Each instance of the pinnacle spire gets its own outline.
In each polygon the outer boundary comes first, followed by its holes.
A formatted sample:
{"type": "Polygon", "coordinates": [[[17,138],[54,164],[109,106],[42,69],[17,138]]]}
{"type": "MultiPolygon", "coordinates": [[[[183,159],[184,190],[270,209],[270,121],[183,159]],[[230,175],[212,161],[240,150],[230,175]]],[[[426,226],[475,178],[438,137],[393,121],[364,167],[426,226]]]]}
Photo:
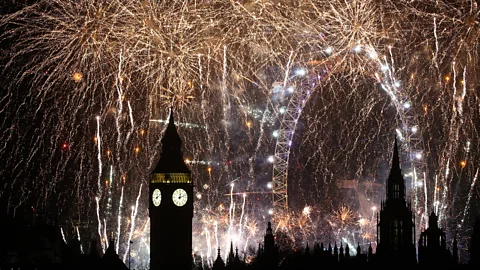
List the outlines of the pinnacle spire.
{"type": "Polygon", "coordinates": [[[173,111],[173,107],[170,107],[169,121],[168,122],[167,127],[161,140],[162,146],[161,156],[159,161],[156,167],[152,173],[191,173],[184,161],[182,151],[182,141],[177,131],[175,124],[174,116],[173,111]]]}
{"type": "Polygon", "coordinates": [[[174,119],[173,110],[173,106],[170,106],[169,121],[168,125],[171,126],[169,125],[174,125],[174,119]]]}
{"type": "Polygon", "coordinates": [[[400,166],[399,155],[398,147],[397,136],[395,136],[394,147],[393,155],[392,160],[392,171],[397,169],[400,170],[400,166]]]}
{"type": "Polygon", "coordinates": [[[394,146],[393,151],[391,168],[386,187],[387,189],[387,202],[391,199],[396,199],[394,200],[401,199],[399,200],[405,199],[405,181],[402,174],[400,166],[399,154],[397,137],[395,136],[394,146]]]}

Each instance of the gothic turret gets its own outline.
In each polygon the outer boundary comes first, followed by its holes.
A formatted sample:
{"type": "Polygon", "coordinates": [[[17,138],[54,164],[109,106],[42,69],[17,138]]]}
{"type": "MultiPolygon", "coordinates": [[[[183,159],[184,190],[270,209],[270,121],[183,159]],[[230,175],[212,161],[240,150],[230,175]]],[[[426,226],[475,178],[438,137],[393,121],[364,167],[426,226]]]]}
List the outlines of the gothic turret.
{"type": "Polygon", "coordinates": [[[416,264],[415,234],[414,217],[410,205],[406,200],[406,186],[400,166],[399,152],[396,137],[395,139],[390,173],[386,182],[386,200],[382,201],[379,216],[377,216],[377,239],[376,257],[379,262],[387,262],[399,265],[412,265],[416,264]]]}
{"type": "Polygon", "coordinates": [[[343,244],[342,241],[340,247],[339,252],[340,250],[339,257],[339,261],[342,262],[343,262],[344,258],[344,251],[343,244]]]}
{"type": "Polygon", "coordinates": [[[337,262],[338,262],[339,255],[338,252],[338,248],[336,243],[335,241],[334,250],[333,248],[333,253],[334,261],[337,262]]]}
{"type": "Polygon", "coordinates": [[[444,231],[439,228],[438,223],[438,218],[436,214],[432,211],[428,222],[429,226],[426,230],[421,233],[419,241],[418,250],[418,258],[419,264],[426,265],[437,265],[442,266],[452,263],[451,258],[449,252],[446,247],[446,235],[444,231]]]}
{"type": "Polygon", "coordinates": [[[231,241],[231,244],[229,253],[227,259],[227,266],[233,264],[234,262],[235,256],[233,250],[233,241],[231,241]]]}
{"type": "Polygon", "coordinates": [[[264,244],[262,258],[262,262],[264,269],[275,269],[278,265],[278,252],[277,248],[275,244],[275,240],[271,223],[272,222],[268,222],[267,225],[266,233],[264,237],[264,244]]]}
{"type": "Polygon", "coordinates": [[[170,111],[169,121],[163,137],[161,140],[162,146],[162,150],[160,159],[152,173],[152,174],[167,173],[191,173],[184,161],[181,148],[182,142],[175,126],[173,112],[173,108],[171,108],[170,111]]]}
{"type": "Polygon", "coordinates": [[[125,270],[129,269],[127,267],[119,257],[115,250],[114,240],[110,239],[108,247],[105,252],[105,253],[101,259],[101,265],[102,265],[101,269],[125,270]]]}
{"type": "Polygon", "coordinates": [[[213,270],[221,270],[225,269],[225,264],[221,257],[221,255],[220,248],[218,248],[217,258],[216,259],[213,265],[213,270]]]}
{"type": "Polygon", "coordinates": [[[394,148],[393,152],[391,168],[386,187],[387,187],[387,202],[395,200],[405,200],[405,182],[403,178],[400,166],[399,154],[398,149],[397,140],[395,136],[394,148]]]}

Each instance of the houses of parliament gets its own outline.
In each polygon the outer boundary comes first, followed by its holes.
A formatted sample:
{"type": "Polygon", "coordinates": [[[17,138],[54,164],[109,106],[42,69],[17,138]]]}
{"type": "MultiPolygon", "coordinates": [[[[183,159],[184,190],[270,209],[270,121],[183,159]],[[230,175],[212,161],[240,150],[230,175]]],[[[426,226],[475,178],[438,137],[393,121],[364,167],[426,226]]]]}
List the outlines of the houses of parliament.
{"type": "MultiPolygon", "coordinates": [[[[232,243],[224,259],[220,249],[212,266],[193,260],[192,245],[192,221],[194,213],[194,188],[189,167],[185,164],[182,152],[182,141],[177,131],[174,121],[173,109],[171,109],[169,121],[162,140],[162,148],[160,160],[152,171],[149,187],[150,247],[150,270],[232,269],[263,269],[267,270],[282,269],[323,269],[327,267],[343,268],[350,267],[388,267],[415,268],[420,267],[465,268],[480,269],[480,219],[477,217],[468,247],[465,247],[469,254],[468,264],[459,264],[457,240],[453,238],[453,244],[447,247],[446,232],[439,228],[437,215],[433,212],[429,215],[428,228],[419,233],[420,237],[416,240],[415,222],[411,205],[406,198],[406,185],[401,171],[397,144],[395,140],[390,172],[386,184],[386,196],[377,215],[377,236],[375,254],[371,244],[366,250],[343,243],[322,243],[314,243],[310,248],[308,244],[300,250],[283,251],[275,244],[276,238],[270,221],[265,226],[264,241],[259,244],[255,258],[246,264],[245,258],[232,243]]],[[[0,269],[129,269],[115,252],[113,240],[103,255],[99,253],[95,238],[91,244],[88,252],[83,252],[76,237],[67,244],[59,237],[59,231],[52,227],[46,228],[34,228],[35,232],[28,233],[22,232],[25,247],[18,244],[19,238],[15,236],[5,237],[0,246],[0,269]],[[49,242],[47,250],[29,249],[28,245],[40,241],[49,242]],[[27,241],[29,237],[42,237],[42,240],[27,241]]],[[[8,228],[2,225],[3,232],[8,228]]]]}

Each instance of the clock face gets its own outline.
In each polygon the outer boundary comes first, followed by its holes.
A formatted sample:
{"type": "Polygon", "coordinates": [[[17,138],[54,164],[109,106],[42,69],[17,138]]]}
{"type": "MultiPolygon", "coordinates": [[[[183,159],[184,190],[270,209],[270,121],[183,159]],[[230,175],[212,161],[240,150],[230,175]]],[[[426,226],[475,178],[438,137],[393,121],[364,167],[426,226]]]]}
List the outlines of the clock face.
{"type": "Polygon", "coordinates": [[[173,192],[172,199],[175,205],[179,207],[184,206],[186,203],[188,199],[188,195],[186,191],[184,189],[178,188],[180,189],[177,189],[173,192]]]}
{"type": "Polygon", "coordinates": [[[154,205],[154,206],[158,207],[160,205],[161,201],[161,191],[159,189],[155,189],[152,194],[152,201],[154,205]]]}

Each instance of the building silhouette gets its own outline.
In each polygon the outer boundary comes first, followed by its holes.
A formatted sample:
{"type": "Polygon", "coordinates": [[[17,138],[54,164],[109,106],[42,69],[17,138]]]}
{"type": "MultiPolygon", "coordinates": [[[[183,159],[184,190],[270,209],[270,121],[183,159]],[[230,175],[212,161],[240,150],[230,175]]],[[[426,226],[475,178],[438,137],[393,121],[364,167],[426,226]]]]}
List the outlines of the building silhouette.
{"type": "Polygon", "coordinates": [[[92,239],[90,245],[86,244],[82,245],[76,232],[69,238],[63,238],[61,228],[54,225],[38,224],[33,226],[17,220],[4,217],[0,221],[0,229],[4,234],[0,243],[0,269],[12,269],[16,270],[21,269],[41,270],[62,269],[76,269],[80,270],[87,269],[99,270],[101,269],[124,270],[128,269],[116,252],[113,239],[110,240],[108,247],[105,251],[105,255],[101,253],[97,243],[97,239],[92,239]]]}
{"type": "MultiPolygon", "coordinates": [[[[359,243],[350,244],[342,241],[329,243],[327,248],[323,243],[305,244],[305,247],[288,250],[280,250],[277,243],[282,243],[282,232],[274,232],[271,221],[267,223],[263,240],[259,245],[256,256],[247,264],[232,243],[224,261],[221,256],[219,248],[216,261],[212,265],[207,264],[193,265],[192,249],[193,186],[189,170],[183,160],[181,149],[181,141],[176,129],[173,116],[173,110],[171,110],[168,124],[162,140],[162,152],[159,162],[153,171],[149,188],[149,213],[151,221],[150,236],[150,269],[185,269],[242,270],[247,269],[278,270],[340,269],[349,269],[353,267],[386,268],[460,268],[478,269],[480,265],[480,218],[476,219],[468,248],[470,255],[469,264],[459,264],[459,249],[456,236],[453,240],[450,250],[447,246],[448,241],[446,232],[439,227],[437,214],[433,212],[429,215],[428,228],[421,232],[419,240],[415,240],[414,218],[410,205],[406,200],[405,182],[401,173],[397,142],[395,141],[391,168],[386,185],[387,194],[377,218],[377,253],[373,253],[372,243],[363,251],[359,243]],[[418,254],[416,247],[418,242],[418,254]]],[[[119,257],[115,249],[114,238],[110,239],[104,254],[102,256],[97,236],[91,240],[90,245],[82,245],[76,232],[66,241],[60,227],[56,226],[38,224],[34,226],[10,222],[0,219],[0,230],[6,232],[0,244],[0,269],[101,269],[124,270],[129,269],[119,257]]]]}
{"type": "Polygon", "coordinates": [[[469,249],[470,252],[470,256],[469,265],[476,268],[480,267],[480,216],[477,216],[473,229],[473,232],[471,237],[469,249]]]}
{"type": "Polygon", "coordinates": [[[406,201],[406,192],[405,181],[401,172],[398,148],[397,143],[397,139],[395,138],[391,169],[386,184],[386,200],[381,202],[380,216],[377,212],[377,243],[376,254],[380,263],[394,263],[397,265],[414,265],[416,261],[415,234],[415,229],[414,216],[412,212],[410,203],[406,201]]]}
{"type": "Polygon", "coordinates": [[[219,247],[218,249],[217,257],[213,265],[212,270],[221,270],[225,269],[225,264],[221,256],[221,251],[219,247]]]}
{"type": "Polygon", "coordinates": [[[160,159],[151,176],[149,202],[150,230],[150,270],[171,269],[192,269],[192,229],[193,207],[193,185],[190,171],[183,159],[181,141],[174,123],[173,108],[171,108],[168,125],[161,141],[162,145],[162,150],[160,159]]]}
{"type": "MultiPolygon", "coordinates": [[[[453,263],[452,257],[446,245],[446,235],[444,231],[438,227],[438,217],[433,211],[429,217],[428,226],[426,230],[421,233],[420,238],[418,242],[418,264],[423,265],[428,265],[432,266],[436,265],[443,266],[448,265],[453,263]]],[[[456,249],[456,241],[454,241],[453,248],[456,249]]]]}

